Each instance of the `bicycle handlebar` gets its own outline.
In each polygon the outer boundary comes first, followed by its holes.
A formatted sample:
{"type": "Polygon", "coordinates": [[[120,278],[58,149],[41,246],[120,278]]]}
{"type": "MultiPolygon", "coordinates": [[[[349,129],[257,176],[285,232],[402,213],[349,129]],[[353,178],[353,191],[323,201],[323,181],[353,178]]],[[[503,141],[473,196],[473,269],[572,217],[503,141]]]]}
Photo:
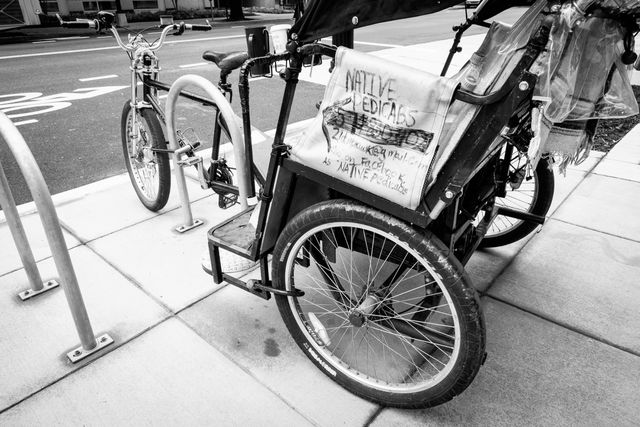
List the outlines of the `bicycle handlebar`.
{"type": "Polygon", "coordinates": [[[67,28],[90,28],[99,29],[100,25],[99,21],[95,19],[91,20],[81,21],[63,21],[59,14],[56,13],[56,16],[61,26],[67,28]]]}
{"type": "Polygon", "coordinates": [[[97,24],[96,24],[95,20],[93,21],[89,21],[83,22],[85,21],[66,22],[62,24],[63,27],[70,28],[97,28],[97,24]]]}
{"type": "MultiPolygon", "coordinates": [[[[135,42],[136,38],[130,39],[129,43],[125,44],[122,40],[116,28],[115,24],[102,20],[96,19],[84,21],[64,21],[57,13],[56,15],[61,26],[67,28],[92,28],[98,30],[108,28],[114,36],[118,45],[124,50],[128,52],[136,51],[140,46],[135,42]]],[[[207,25],[191,24],[185,24],[183,21],[178,24],[172,24],[164,27],[160,36],[156,41],[146,46],[146,49],[153,51],[158,50],[163,44],[168,33],[175,30],[177,35],[182,34],[185,30],[200,31],[208,31],[213,28],[207,19],[207,25]]]]}
{"type": "Polygon", "coordinates": [[[188,28],[185,29],[189,29],[193,31],[208,31],[212,29],[213,28],[209,25],[188,24],[187,24],[184,25],[188,28]]]}

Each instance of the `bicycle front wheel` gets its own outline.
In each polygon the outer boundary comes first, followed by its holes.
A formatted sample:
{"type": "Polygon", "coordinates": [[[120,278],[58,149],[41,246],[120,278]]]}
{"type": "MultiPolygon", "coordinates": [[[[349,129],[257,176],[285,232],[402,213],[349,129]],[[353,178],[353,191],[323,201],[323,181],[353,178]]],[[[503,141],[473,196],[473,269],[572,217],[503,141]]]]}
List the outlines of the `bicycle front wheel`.
{"type": "Polygon", "coordinates": [[[166,140],[160,123],[154,112],[148,108],[137,110],[132,108],[128,100],[123,107],[121,122],[121,134],[126,167],[133,186],[139,199],[146,208],[154,212],[163,208],[166,204],[169,196],[171,183],[169,159],[167,152],[157,152],[152,149],[167,149],[166,140]]]}
{"type": "Polygon", "coordinates": [[[278,308],[287,327],[295,341],[311,361],[330,378],[357,395],[383,405],[409,408],[428,407],[446,402],[463,391],[473,380],[483,360],[485,345],[485,332],[478,298],[460,264],[449,256],[444,245],[432,236],[425,235],[395,218],[351,201],[330,201],[317,204],[301,212],[287,225],[273,252],[273,277],[277,288],[289,292],[290,296],[276,295],[278,308]]]}

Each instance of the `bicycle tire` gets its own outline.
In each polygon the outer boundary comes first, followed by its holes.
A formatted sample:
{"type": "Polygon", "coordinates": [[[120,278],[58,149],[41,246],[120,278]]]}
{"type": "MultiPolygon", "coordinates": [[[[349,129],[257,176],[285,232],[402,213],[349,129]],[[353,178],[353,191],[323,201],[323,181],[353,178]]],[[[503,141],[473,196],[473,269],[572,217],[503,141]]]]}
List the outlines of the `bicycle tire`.
{"type": "MultiPolygon", "coordinates": [[[[555,183],[553,172],[549,167],[547,159],[541,159],[528,182],[523,182],[519,188],[510,190],[505,198],[496,198],[496,205],[520,210],[541,216],[546,216],[553,199],[555,183]]],[[[537,228],[538,224],[510,218],[499,214],[493,221],[479,246],[481,248],[498,247],[513,243],[525,237],[537,228]]],[[[515,150],[512,161],[524,158],[524,155],[515,150]]]]}
{"type": "Polygon", "coordinates": [[[382,405],[406,408],[424,408],[444,403],[464,391],[476,375],[485,357],[485,328],[478,297],[460,263],[449,255],[444,245],[431,234],[424,234],[395,218],[355,202],[344,200],[331,200],[314,205],[302,211],[289,222],[279,238],[273,253],[273,278],[276,289],[289,292],[302,291],[304,296],[275,295],[278,309],[292,337],[303,352],[324,374],[354,394],[382,405]],[[382,281],[382,270],[388,279],[382,281]],[[375,258],[375,274],[371,269],[375,258]],[[368,272],[364,267],[368,259],[368,272]],[[380,244],[378,253],[374,246],[380,244]]]}
{"type": "Polygon", "coordinates": [[[129,100],[124,105],[121,118],[121,129],[122,145],[126,168],[135,191],[139,199],[146,208],[154,212],[163,208],[168,200],[171,182],[169,157],[166,152],[151,152],[151,148],[167,150],[166,140],[159,119],[152,110],[146,108],[139,110],[140,123],[139,123],[142,145],[137,145],[136,154],[130,152],[132,145],[130,140],[132,119],[133,121],[134,114],[129,100]]]}

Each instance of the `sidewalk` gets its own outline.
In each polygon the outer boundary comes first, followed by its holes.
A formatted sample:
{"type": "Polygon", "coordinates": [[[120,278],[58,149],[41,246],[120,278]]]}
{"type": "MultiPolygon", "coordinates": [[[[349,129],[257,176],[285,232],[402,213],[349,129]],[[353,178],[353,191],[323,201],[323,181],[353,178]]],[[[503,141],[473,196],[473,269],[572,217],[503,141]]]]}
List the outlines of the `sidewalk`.
{"type": "MultiPolygon", "coordinates": [[[[551,425],[632,426],[640,422],[640,312],[640,223],[637,219],[640,202],[640,126],[606,155],[594,152],[585,163],[557,177],[554,201],[546,226],[529,238],[509,246],[475,253],[466,269],[482,296],[487,332],[488,358],[472,385],[454,401],[429,410],[411,411],[382,408],[354,396],[324,376],[298,349],[284,326],[275,304],[255,297],[232,286],[214,285],[199,263],[206,246],[206,230],[234,212],[218,210],[216,198],[201,189],[190,175],[188,184],[194,217],[204,219],[205,225],[182,235],[172,231],[182,220],[175,187],[168,206],[156,215],[140,205],[125,174],[53,196],[95,334],[109,333],[116,343],[87,360],[72,366],[64,355],[79,344],[61,288],[22,304],[16,295],[28,285],[6,223],[0,221],[0,364],[0,425],[187,425],[300,426],[551,425]]],[[[20,209],[43,279],[56,276],[39,220],[29,204],[20,209]]],[[[420,67],[440,66],[443,42],[379,51],[378,55],[394,58],[423,58],[420,67]]],[[[317,68],[307,79],[319,79],[322,71],[317,68]]]]}

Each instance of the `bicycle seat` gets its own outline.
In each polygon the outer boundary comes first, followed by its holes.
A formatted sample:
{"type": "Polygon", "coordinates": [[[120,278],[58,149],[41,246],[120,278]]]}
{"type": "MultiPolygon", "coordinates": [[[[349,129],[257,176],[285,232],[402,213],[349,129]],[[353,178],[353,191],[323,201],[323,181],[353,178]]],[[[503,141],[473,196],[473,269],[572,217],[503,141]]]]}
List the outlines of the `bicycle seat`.
{"type": "Polygon", "coordinates": [[[223,52],[205,51],[202,56],[205,60],[213,62],[220,68],[222,72],[230,72],[235,69],[239,68],[249,57],[247,52],[234,51],[236,52],[223,52]]]}

